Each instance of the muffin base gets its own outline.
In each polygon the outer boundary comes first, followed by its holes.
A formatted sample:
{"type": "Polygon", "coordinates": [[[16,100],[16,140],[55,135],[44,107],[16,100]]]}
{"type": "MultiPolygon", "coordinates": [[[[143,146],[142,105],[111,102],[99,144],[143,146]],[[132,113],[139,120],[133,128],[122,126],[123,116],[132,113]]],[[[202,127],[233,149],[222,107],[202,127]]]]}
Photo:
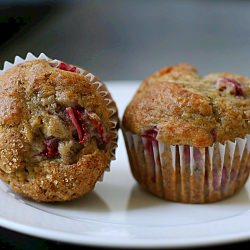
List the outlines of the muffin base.
{"type": "Polygon", "coordinates": [[[247,135],[244,139],[236,138],[235,142],[227,141],[223,144],[217,143],[210,147],[202,148],[198,148],[186,145],[169,145],[147,138],[134,134],[128,131],[123,131],[131,169],[133,176],[141,186],[150,192],[164,199],[177,202],[190,203],[207,203],[222,200],[233,195],[243,187],[248,178],[250,171],[250,135],[247,135]]]}

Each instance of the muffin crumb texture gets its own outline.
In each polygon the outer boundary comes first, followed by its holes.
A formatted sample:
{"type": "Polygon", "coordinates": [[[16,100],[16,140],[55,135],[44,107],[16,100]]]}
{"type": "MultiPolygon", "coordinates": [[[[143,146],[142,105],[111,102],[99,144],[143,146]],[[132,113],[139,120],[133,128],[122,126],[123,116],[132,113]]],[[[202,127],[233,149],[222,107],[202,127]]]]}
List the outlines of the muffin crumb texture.
{"type": "Polygon", "coordinates": [[[9,184],[14,191],[38,201],[65,201],[80,197],[93,189],[97,181],[103,174],[114,155],[117,137],[117,108],[105,86],[94,76],[81,68],[56,60],[33,60],[17,65],[0,75],[0,178],[9,184]]]}

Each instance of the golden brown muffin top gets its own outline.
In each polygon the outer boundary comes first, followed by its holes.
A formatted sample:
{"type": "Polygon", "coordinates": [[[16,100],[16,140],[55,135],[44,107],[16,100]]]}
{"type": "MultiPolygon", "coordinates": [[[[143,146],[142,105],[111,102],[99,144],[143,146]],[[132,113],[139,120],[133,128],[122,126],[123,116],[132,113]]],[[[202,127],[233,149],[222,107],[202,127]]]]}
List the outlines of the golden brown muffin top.
{"type": "Polygon", "coordinates": [[[250,133],[250,79],[244,76],[227,72],[209,74],[203,77],[199,76],[196,69],[192,65],[186,64],[180,64],[175,66],[167,67],[158,71],[144,80],[130,103],[125,111],[123,119],[123,125],[125,129],[137,134],[153,138],[168,144],[176,144],[189,145],[199,147],[205,147],[210,146],[215,142],[223,143],[227,140],[233,140],[237,137],[243,137],[250,133]]]}
{"type": "Polygon", "coordinates": [[[0,160],[0,168],[7,173],[15,172],[18,169],[26,168],[30,166],[35,167],[46,165],[50,162],[59,166],[66,166],[72,164],[77,164],[85,154],[94,154],[96,150],[106,155],[108,159],[113,150],[117,135],[117,108],[105,86],[99,83],[98,79],[88,72],[71,65],[62,64],[59,68],[54,65],[55,62],[51,60],[35,60],[22,63],[6,71],[0,75],[0,149],[1,153],[0,160]],[[85,118],[84,125],[80,122],[85,118]],[[82,72],[77,72],[77,70],[82,70],[82,72]],[[85,134],[84,130],[88,130],[85,134]]]}

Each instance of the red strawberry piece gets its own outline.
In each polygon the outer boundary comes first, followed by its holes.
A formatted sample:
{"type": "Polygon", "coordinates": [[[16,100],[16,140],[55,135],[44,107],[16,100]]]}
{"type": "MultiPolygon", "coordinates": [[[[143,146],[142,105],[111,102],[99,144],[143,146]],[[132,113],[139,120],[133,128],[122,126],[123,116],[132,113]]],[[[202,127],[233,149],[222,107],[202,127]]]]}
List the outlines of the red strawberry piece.
{"type": "Polygon", "coordinates": [[[45,148],[44,149],[41,153],[41,156],[49,158],[53,158],[57,156],[59,156],[58,148],[59,142],[60,141],[59,138],[58,138],[51,136],[49,137],[48,137],[44,140],[44,144],[45,148]]]}
{"type": "Polygon", "coordinates": [[[244,92],[240,84],[240,83],[233,79],[225,78],[218,78],[216,82],[216,86],[219,91],[222,91],[229,90],[229,93],[234,95],[237,96],[244,96],[244,92]]]}
{"type": "Polygon", "coordinates": [[[80,110],[72,108],[73,107],[67,107],[66,109],[66,113],[67,113],[70,120],[75,128],[77,132],[78,138],[80,144],[84,144],[87,142],[88,138],[88,133],[86,123],[83,118],[83,114],[80,110]]]}
{"type": "Polygon", "coordinates": [[[153,149],[154,145],[157,145],[158,143],[157,139],[156,138],[158,133],[155,127],[151,129],[145,131],[143,135],[142,133],[142,137],[146,138],[148,140],[143,140],[143,144],[146,151],[147,149],[147,151],[149,155],[152,160],[153,163],[154,161],[154,156],[153,149]]]}
{"type": "Polygon", "coordinates": [[[62,70],[73,72],[76,72],[77,71],[77,67],[69,64],[63,63],[65,62],[60,62],[60,64],[56,67],[62,70]]]}
{"type": "Polygon", "coordinates": [[[157,137],[158,132],[155,127],[154,128],[147,130],[141,135],[144,137],[145,137],[154,141],[157,141],[156,137],[157,137]]]}
{"type": "Polygon", "coordinates": [[[105,144],[109,142],[108,141],[106,130],[102,123],[101,123],[100,119],[95,113],[89,112],[86,111],[87,114],[90,121],[90,123],[95,129],[97,140],[98,138],[101,144],[105,144]]]}

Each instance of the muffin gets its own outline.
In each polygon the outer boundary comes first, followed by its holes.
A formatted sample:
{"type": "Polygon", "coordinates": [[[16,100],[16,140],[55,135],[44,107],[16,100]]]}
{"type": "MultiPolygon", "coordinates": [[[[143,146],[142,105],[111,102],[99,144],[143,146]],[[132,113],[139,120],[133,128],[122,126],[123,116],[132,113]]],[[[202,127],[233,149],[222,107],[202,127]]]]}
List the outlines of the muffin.
{"type": "MultiPolygon", "coordinates": [[[[117,133],[118,117],[116,105],[104,84],[92,74],[81,68],[56,60],[52,60],[43,55],[38,58],[28,55],[33,59],[24,61],[17,65],[5,64],[11,69],[5,70],[0,75],[0,169],[0,178],[9,185],[12,190],[22,195],[37,201],[51,202],[58,201],[68,201],[79,197],[91,191],[97,182],[108,168],[111,161],[114,157],[117,143],[117,133]]],[[[20,57],[15,59],[20,62],[20,57]]]]}
{"type": "Polygon", "coordinates": [[[201,77],[193,66],[188,64],[181,64],[167,67],[154,73],[143,81],[134,97],[126,109],[123,118],[123,132],[130,163],[132,174],[141,186],[152,193],[167,200],[188,203],[205,203],[219,201],[234,194],[243,187],[248,177],[250,169],[250,79],[244,76],[227,72],[221,73],[214,73],[201,77]]]}

